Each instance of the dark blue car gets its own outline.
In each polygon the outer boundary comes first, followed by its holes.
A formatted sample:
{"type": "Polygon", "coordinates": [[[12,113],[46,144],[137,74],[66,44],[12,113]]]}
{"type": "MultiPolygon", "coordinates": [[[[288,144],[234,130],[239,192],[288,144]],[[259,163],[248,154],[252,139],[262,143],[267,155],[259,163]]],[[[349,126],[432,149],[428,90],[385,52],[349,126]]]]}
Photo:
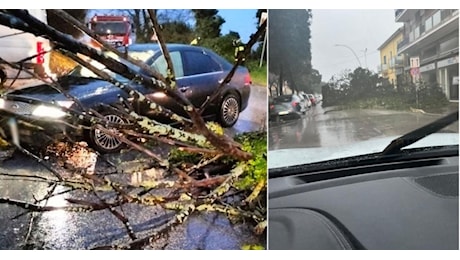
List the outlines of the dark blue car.
{"type": "MultiPolygon", "coordinates": [[[[58,133],[69,132],[69,124],[74,124],[75,122],[65,122],[68,117],[58,107],[36,104],[29,102],[35,100],[42,101],[73,109],[78,109],[77,104],[45,83],[10,92],[6,94],[0,95],[0,134],[8,136],[9,131],[8,120],[11,122],[12,115],[19,115],[34,122],[43,129],[33,129],[19,125],[22,140],[29,142],[27,138],[35,135],[39,131],[58,133]],[[65,124],[49,124],[49,121],[59,121],[65,124]]],[[[195,107],[199,107],[217,88],[233,66],[230,62],[208,49],[202,47],[178,44],[167,44],[172,59],[178,88],[191,102],[195,107]]],[[[127,120],[103,108],[118,102],[120,96],[128,98],[127,94],[112,84],[99,78],[92,74],[85,73],[85,69],[78,67],[68,75],[60,78],[59,82],[66,92],[77,99],[87,108],[92,108],[103,114],[107,120],[117,123],[125,122],[127,120]]],[[[226,85],[218,98],[208,106],[202,115],[207,119],[216,120],[224,127],[232,127],[238,119],[239,113],[247,107],[251,83],[251,79],[247,68],[240,66],[230,82],[226,85]]],[[[144,62],[160,73],[166,75],[167,64],[158,44],[134,44],[128,48],[128,54],[144,62]]],[[[118,151],[122,146],[122,142],[95,129],[74,131],[72,128],[72,135],[78,138],[86,136],[93,148],[106,153],[118,151]]],[[[131,85],[144,94],[151,100],[183,116],[187,115],[183,109],[162,92],[157,92],[140,85],[131,85]]],[[[133,108],[140,114],[161,120],[147,108],[133,104],[133,108]]],[[[119,81],[128,81],[119,75],[114,75],[119,81]]],[[[37,143],[35,137],[31,141],[37,143]]],[[[53,138],[57,138],[55,134],[53,138]]]]}

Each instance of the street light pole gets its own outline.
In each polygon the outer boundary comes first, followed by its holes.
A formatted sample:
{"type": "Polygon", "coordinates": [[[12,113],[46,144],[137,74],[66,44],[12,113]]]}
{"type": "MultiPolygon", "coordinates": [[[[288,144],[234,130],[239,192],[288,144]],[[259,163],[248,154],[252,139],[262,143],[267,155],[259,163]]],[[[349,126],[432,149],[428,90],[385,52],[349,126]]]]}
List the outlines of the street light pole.
{"type": "Polygon", "coordinates": [[[350,47],[346,45],[342,44],[337,44],[333,45],[337,47],[338,46],[344,47],[350,50],[353,54],[357,60],[360,67],[362,67],[361,63],[357,55],[354,50],[350,47]]]}
{"type": "Polygon", "coordinates": [[[366,48],[362,51],[364,52],[364,56],[366,69],[368,68],[367,61],[367,48],[366,48]]]}

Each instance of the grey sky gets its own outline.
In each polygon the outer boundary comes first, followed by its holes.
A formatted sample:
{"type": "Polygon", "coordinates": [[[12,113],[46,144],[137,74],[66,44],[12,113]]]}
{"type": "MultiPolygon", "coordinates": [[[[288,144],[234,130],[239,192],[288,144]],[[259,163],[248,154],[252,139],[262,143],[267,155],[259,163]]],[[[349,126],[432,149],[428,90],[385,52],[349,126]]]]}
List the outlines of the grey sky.
{"type": "Polygon", "coordinates": [[[358,61],[351,50],[342,46],[333,46],[336,44],[341,44],[350,47],[357,55],[363,67],[367,65],[370,70],[376,72],[378,64],[380,64],[380,57],[377,48],[403,24],[395,22],[394,9],[368,10],[337,10],[313,9],[313,17],[311,29],[312,61],[313,67],[318,70],[322,76],[322,80],[327,82],[334,75],[341,74],[344,70],[349,69],[354,70],[358,65],[358,61]],[[364,51],[367,47],[366,58],[364,51]]]}

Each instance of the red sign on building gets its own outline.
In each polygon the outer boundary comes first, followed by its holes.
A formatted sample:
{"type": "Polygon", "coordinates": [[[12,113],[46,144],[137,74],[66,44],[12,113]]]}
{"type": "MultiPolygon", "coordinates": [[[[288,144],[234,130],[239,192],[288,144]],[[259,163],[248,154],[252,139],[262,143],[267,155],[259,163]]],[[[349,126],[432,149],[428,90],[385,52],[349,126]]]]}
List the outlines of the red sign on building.
{"type": "Polygon", "coordinates": [[[411,68],[410,70],[410,74],[413,76],[417,76],[421,73],[420,72],[419,68],[411,68]]]}

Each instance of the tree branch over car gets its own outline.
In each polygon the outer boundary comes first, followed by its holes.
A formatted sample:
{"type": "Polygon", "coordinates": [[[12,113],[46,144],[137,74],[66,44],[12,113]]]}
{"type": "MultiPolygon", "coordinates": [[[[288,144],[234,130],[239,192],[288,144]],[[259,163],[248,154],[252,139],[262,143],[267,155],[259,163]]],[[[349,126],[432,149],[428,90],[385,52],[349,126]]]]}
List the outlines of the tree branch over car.
{"type": "MultiPolygon", "coordinates": [[[[59,209],[90,212],[97,210],[107,210],[122,223],[131,242],[126,244],[99,245],[95,247],[141,248],[152,242],[154,237],[168,232],[172,226],[183,223],[192,212],[219,212],[242,219],[251,219],[256,225],[265,220],[264,197],[259,195],[266,185],[266,136],[264,132],[232,138],[225,135],[220,125],[205,122],[201,114],[208,106],[216,106],[216,102],[226,102],[229,94],[236,102],[240,102],[236,89],[224,95],[223,90],[242,69],[239,61],[231,68],[225,65],[229,72],[201,106],[196,106],[178,85],[169,46],[165,42],[154,10],[143,10],[144,15],[148,14],[158,38],[159,47],[167,65],[167,75],[161,74],[154,67],[131,57],[107,43],[63,10],[50,10],[53,14],[101,44],[100,50],[80,42],[30,15],[26,10],[0,10],[0,24],[46,38],[53,43],[54,50],[80,64],[71,73],[56,80],[43,78],[43,89],[50,86],[66,95],[68,107],[60,107],[65,102],[52,98],[58,95],[54,92],[49,92],[47,102],[24,98],[17,92],[8,92],[0,97],[0,116],[9,118],[9,127],[5,127],[6,137],[17,138],[18,134],[13,127],[33,126],[39,133],[52,140],[56,137],[47,133],[46,123],[63,121],[90,135],[91,143],[104,142],[110,146],[97,152],[64,131],[60,135],[62,139],[56,140],[38,155],[14,141],[19,150],[47,167],[56,177],[48,180],[51,184],[70,188],[69,192],[76,190],[86,192],[88,197],[80,200],[73,197],[66,201],[73,206],[49,207],[12,198],[0,198],[0,203],[13,205],[31,211],[51,211],[59,209]],[[153,168],[162,174],[157,179],[141,181],[135,184],[123,180],[123,173],[115,169],[120,176],[115,178],[98,172],[94,159],[104,160],[100,152],[114,152],[122,148],[121,143],[128,149],[136,150],[153,160],[153,168]],[[133,228],[128,215],[122,208],[128,204],[138,204],[145,207],[158,206],[165,210],[176,212],[175,216],[163,226],[142,237],[133,228]],[[71,105],[81,101],[72,90],[73,86],[86,85],[95,85],[88,95],[106,91],[118,91],[114,103],[104,104],[100,101],[80,104],[81,108],[71,105]],[[168,108],[151,97],[152,92],[170,98],[183,114],[168,108]],[[31,103],[31,113],[11,109],[18,102],[31,103]],[[229,205],[225,196],[239,190],[243,196],[229,205]],[[138,112],[141,106],[152,115],[167,117],[169,124],[138,112]],[[74,76],[85,69],[95,75],[88,78],[74,76]],[[168,146],[169,154],[157,151],[158,142],[168,146]],[[41,117],[35,117],[39,108],[51,112],[41,117]],[[53,121],[45,117],[57,112],[53,121]],[[169,195],[164,194],[165,188],[169,195]]],[[[247,44],[248,51],[266,28],[264,23],[247,44]]],[[[54,196],[52,191],[42,201],[54,196]]],[[[215,54],[209,53],[210,59],[216,59],[215,54]]]]}

